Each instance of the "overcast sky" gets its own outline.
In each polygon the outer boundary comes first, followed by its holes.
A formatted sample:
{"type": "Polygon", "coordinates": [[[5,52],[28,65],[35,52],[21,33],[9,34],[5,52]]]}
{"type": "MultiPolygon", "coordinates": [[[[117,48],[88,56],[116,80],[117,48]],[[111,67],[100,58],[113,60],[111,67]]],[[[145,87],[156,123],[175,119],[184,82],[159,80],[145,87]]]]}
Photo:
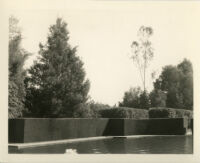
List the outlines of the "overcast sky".
{"type": "Polygon", "coordinates": [[[12,14],[20,20],[19,25],[22,28],[23,40],[22,44],[25,49],[33,54],[26,63],[25,67],[28,68],[36,57],[39,49],[39,42],[45,43],[50,25],[55,24],[57,17],[61,17],[67,22],[70,35],[70,44],[73,46],[78,46],[78,54],[84,62],[84,67],[91,84],[89,95],[96,101],[113,105],[121,101],[124,93],[131,87],[142,86],[138,70],[129,57],[130,50],[130,46],[133,40],[137,40],[137,33],[140,26],[152,26],[154,33],[151,39],[152,43],[155,50],[154,57],[149,67],[148,71],[147,84],[148,90],[152,90],[152,85],[151,72],[156,71],[158,76],[163,66],[171,64],[175,65],[181,62],[185,57],[192,61],[195,60],[195,51],[194,46],[197,46],[195,35],[199,28],[195,24],[197,20],[197,9],[194,5],[185,3],[168,3],[164,2],[160,3],[144,3],[127,1],[124,3],[111,1],[107,2],[103,1],[95,1],[86,3],[70,3],[67,1],[58,1],[61,3],[54,3],[50,1],[43,1],[40,3],[36,2],[24,4],[26,7],[15,4],[10,4],[10,14],[12,14]]]}

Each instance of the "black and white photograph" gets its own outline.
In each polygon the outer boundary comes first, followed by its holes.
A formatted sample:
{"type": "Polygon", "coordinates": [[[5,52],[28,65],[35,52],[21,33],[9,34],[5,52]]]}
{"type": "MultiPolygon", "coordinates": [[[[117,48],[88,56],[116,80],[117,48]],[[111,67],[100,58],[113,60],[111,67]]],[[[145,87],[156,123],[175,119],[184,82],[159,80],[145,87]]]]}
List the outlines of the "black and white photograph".
{"type": "Polygon", "coordinates": [[[8,39],[1,41],[3,61],[1,61],[1,79],[2,99],[1,117],[2,137],[0,147],[3,162],[48,161],[69,161],[72,157],[77,161],[102,161],[108,157],[112,161],[116,160],[124,162],[131,161],[150,162],[198,162],[199,128],[198,130],[199,116],[198,91],[200,91],[198,82],[199,72],[199,52],[200,24],[199,20],[200,12],[200,4],[196,1],[170,1],[104,0],[54,0],[50,1],[46,0],[27,1],[23,0],[9,1],[1,0],[2,28],[1,33],[8,39]]]}

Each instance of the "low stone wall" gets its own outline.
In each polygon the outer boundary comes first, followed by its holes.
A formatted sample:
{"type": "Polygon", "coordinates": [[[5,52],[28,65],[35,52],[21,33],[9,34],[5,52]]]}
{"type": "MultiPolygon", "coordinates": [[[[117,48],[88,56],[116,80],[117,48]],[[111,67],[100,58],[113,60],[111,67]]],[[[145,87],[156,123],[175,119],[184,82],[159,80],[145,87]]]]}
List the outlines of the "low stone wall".
{"type": "Polygon", "coordinates": [[[78,138],[90,137],[103,136],[114,136],[137,135],[172,135],[170,134],[176,135],[185,134],[188,127],[188,120],[183,118],[165,119],[145,119],[141,120],[127,119],[110,119],[106,118],[92,119],[86,119],[58,118],[54,119],[48,118],[30,118],[25,119],[9,119],[9,143],[21,143],[34,142],[47,141],[67,139],[78,138]]]}

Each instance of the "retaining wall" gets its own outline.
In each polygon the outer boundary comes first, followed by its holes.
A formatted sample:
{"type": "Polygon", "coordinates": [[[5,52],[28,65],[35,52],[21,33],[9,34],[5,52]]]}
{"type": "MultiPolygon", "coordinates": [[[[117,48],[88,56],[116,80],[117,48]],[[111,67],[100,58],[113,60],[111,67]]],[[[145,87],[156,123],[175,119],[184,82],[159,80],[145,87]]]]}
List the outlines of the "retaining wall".
{"type": "Polygon", "coordinates": [[[92,119],[86,119],[58,118],[54,119],[48,118],[30,118],[25,119],[9,119],[9,143],[21,143],[34,142],[47,141],[67,139],[78,138],[90,137],[103,136],[114,136],[137,135],[172,135],[170,134],[176,135],[185,134],[188,127],[188,120],[183,118],[165,119],[145,119],[141,120],[127,119],[110,119],[106,118],[92,119]]]}

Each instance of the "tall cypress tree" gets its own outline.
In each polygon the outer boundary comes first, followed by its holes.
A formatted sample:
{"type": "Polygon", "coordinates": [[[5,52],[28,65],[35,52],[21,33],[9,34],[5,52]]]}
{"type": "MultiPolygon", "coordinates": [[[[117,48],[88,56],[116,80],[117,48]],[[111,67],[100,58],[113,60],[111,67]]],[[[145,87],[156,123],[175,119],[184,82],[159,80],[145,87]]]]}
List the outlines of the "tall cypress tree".
{"type": "Polygon", "coordinates": [[[26,80],[27,95],[26,98],[26,106],[33,117],[72,117],[76,107],[77,109],[77,105],[83,104],[87,101],[88,97],[88,93],[90,85],[88,80],[84,79],[86,74],[83,67],[83,63],[76,53],[76,48],[72,48],[69,44],[69,33],[67,29],[67,25],[62,19],[58,18],[55,25],[52,25],[49,29],[49,34],[45,45],[39,44],[40,49],[39,53],[40,57],[38,61],[29,69],[30,76],[26,80]]]}

